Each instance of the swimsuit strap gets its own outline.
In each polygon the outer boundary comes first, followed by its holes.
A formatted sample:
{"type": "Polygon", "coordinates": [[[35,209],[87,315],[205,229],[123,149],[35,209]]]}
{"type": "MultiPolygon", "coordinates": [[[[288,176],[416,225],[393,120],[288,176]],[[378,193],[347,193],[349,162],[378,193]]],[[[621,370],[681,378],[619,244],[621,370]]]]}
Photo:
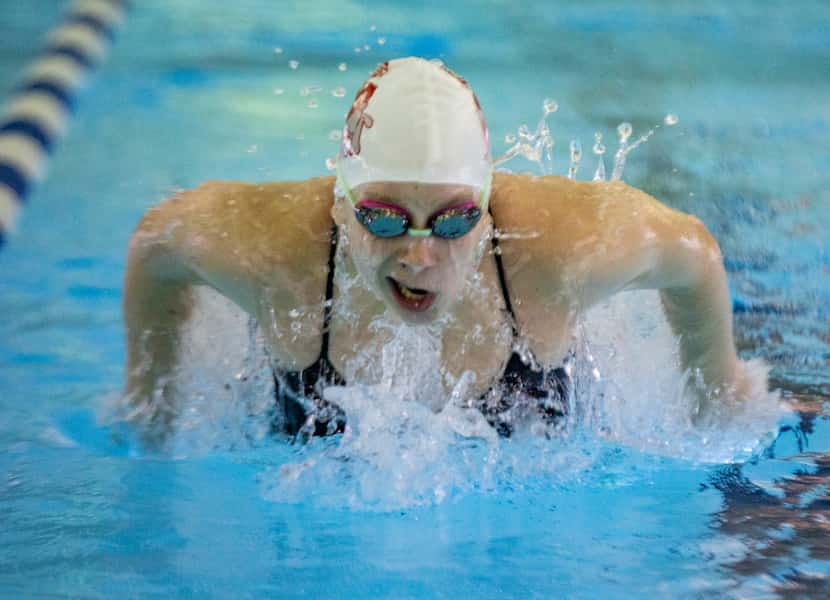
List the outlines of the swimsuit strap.
{"type": "Polygon", "coordinates": [[[328,269],[325,293],[323,331],[322,342],[320,356],[321,359],[328,361],[329,339],[329,332],[332,313],[335,263],[338,237],[338,229],[336,224],[333,224],[330,234],[330,250],[328,262],[328,269]]]}
{"type": "Polygon", "coordinates": [[[514,338],[518,337],[519,333],[517,326],[516,316],[511,301],[501,255],[501,251],[498,243],[496,229],[494,224],[493,234],[491,241],[495,261],[497,269],[500,286],[506,308],[511,318],[511,326],[514,338]]]}

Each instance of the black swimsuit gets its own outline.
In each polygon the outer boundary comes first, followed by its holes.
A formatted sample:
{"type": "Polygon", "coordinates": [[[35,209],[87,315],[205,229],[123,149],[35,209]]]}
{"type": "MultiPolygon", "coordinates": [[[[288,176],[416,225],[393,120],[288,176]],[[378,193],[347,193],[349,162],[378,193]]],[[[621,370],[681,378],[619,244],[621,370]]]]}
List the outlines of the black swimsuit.
{"type": "MultiPolygon", "coordinates": [[[[339,407],[322,399],[322,388],[334,385],[345,385],[345,380],[337,371],[329,359],[329,328],[331,317],[337,234],[336,226],[332,231],[324,309],[324,324],[320,357],[303,371],[274,372],[276,403],[283,413],[279,429],[291,435],[296,435],[302,430],[308,434],[323,436],[343,432],[345,425],[345,415],[339,407]],[[304,406],[314,405],[313,414],[309,414],[304,406]]],[[[511,411],[520,397],[535,400],[535,410],[546,422],[553,422],[564,414],[571,379],[563,368],[546,370],[534,368],[514,350],[498,384],[480,398],[477,407],[501,436],[509,437],[513,430],[511,411]]],[[[495,236],[492,241],[501,290],[510,319],[514,339],[519,336],[515,316],[508,291],[502,261],[495,236]]]]}

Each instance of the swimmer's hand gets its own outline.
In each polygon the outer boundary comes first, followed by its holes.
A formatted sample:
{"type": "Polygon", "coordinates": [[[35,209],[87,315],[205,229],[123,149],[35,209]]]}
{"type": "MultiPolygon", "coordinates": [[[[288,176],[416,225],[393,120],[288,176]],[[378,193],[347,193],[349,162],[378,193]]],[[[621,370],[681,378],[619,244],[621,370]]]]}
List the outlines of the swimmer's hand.
{"type": "Polygon", "coordinates": [[[686,392],[691,397],[692,407],[691,416],[693,421],[699,424],[726,419],[744,410],[752,402],[766,397],[769,392],[767,387],[769,367],[759,358],[748,361],[736,361],[735,368],[731,382],[715,387],[707,386],[699,371],[695,373],[688,373],[686,392]]]}

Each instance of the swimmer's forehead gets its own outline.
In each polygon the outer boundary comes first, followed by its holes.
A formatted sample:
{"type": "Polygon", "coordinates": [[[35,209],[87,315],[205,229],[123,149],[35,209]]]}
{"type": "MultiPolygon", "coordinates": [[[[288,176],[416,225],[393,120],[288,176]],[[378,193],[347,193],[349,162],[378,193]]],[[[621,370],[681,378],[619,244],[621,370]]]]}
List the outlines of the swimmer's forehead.
{"type": "Polygon", "coordinates": [[[463,184],[411,182],[395,182],[378,181],[361,184],[354,189],[356,199],[372,198],[422,206],[430,206],[456,202],[475,200],[480,190],[480,187],[463,184]]]}

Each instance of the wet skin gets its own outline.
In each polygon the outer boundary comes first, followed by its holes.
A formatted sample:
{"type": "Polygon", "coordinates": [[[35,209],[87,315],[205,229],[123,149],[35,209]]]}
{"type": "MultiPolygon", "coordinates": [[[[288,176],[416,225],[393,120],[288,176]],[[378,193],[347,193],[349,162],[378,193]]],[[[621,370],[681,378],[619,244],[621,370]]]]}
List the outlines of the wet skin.
{"type": "MultiPolygon", "coordinates": [[[[487,237],[492,227],[487,213],[469,234],[453,241],[429,237],[376,238],[358,222],[348,201],[333,198],[334,178],[324,177],[305,181],[265,183],[211,182],[177,195],[147,212],[130,241],[124,307],[128,343],[127,396],[135,406],[146,408],[153,393],[175,365],[180,328],[192,308],[192,285],[210,285],[260,321],[277,368],[296,370],[310,365],[319,357],[325,285],[332,220],[340,227],[342,260],[338,265],[338,281],[357,281],[358,285],[336,286],[330,357],[339,370],[360,355],[379,353],[385,341],[383,331],[369,325],[380,320],[426,326],[441,337],[444,365],[451,379],[468,370],[476,374],[473,395],[486,390],[498,378],[511,351],[510,330],[487,237]],[[430,304],[421,311],[401,300],[401,286],[432,294],[430,304]],[[300,308],[300,317],[288,319],[288,312],[300,308]]],[[[623,289],[660,288],[665,313],[680,342],[681,366],[699,370],[705,386],[697,391],[702,405],[743,399],[751,386],[733,348],[731,307],[721,256],[716,242],[697,218],[667,208],[648,195],[622,183],[577,182],[562,178],[495,174],[489,209],[501,233],[500,248],[521,334],[540,364],[558,367],[570,346],[577,314],[623,289]]],[[[425,227],[429,216],[439,209],[469,200],[475,189],[463,186],[382,182],[355,188],[357,197],[370,196],[401,206],[413,216],[415,227],[425,227]]],[[[154,403],[155,418],[163,420],[175,411],[175,395],[162,393],[166,401],[154,403]]],[[[368,368],[356,373],[357,379],[370,383],[379,377],[368,368]]]]}

